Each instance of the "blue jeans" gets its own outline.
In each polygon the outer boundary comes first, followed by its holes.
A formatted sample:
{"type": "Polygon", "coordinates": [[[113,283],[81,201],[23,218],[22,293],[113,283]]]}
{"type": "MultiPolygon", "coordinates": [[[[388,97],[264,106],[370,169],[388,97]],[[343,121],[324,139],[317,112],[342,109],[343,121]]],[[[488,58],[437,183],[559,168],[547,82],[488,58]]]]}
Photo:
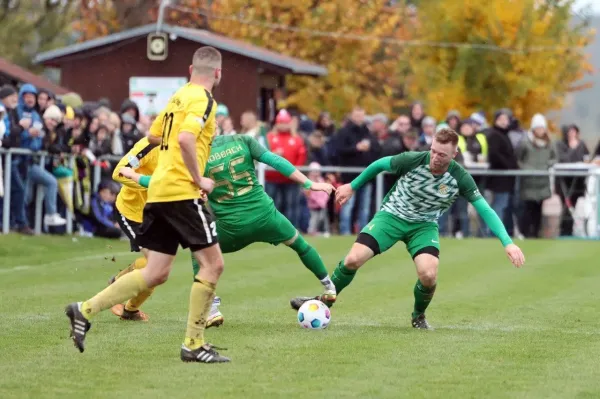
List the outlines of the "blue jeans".
{"type": "Polygon", "coordinates": [[[357,196],[360,204],[360,208],[358,212],[358,219],[359,229],[361,229],[369,223],[370,210],[371,206],[372,184],[370,183],[365,185],[357,191],[354,194],[347,203],[342,206],[340,213],[340,220],[339,224],[340,230],[340,234],[344,234],[347,235],[352,234],[352,215],[357,196]]]}
{"type": "Polygon", "coordinates": [[[10,202],[10,225],[14,228],[20,228],[28,226],[28,220],[26,214],[26,204],[25,202],[26,186],[20,172],[19,163],[13,162],[11,166],[11,181],[10,202]]]}
{"type": "MultiPolygon", "coordinates": [[[[511,205],[512,197],[512,193],[508,192],[500,193],[494,192],[491,206],[505,225],[509,218],[512,222],[512,204],[511,205]]],[[[487,234],[489,237],[493,236],[493,233],[486,227],[487,234]]],[[[511,221],[510,224],[512,225],[511,221]]]]}
{"type": "Polygon", "coordinates": [[[26,196],[28,204],[33,199],[34,189],[35,185],[42,185],[46,190],[44,198],[45,211],[47,215],[51,215],[57,213],[57,205],[58,184],[56,178],[49,172],[38,165],[35,164],[30,166],[28,173],[28,177],[26,189],[26,196]]]}
{"type": "Polygon", "coordinates": [[[273,200],[277,209],[297,228],[299,228],[300,216],[301,212],[300,205],[300,200],[301,196],[300,187],[294,183],[265,183],[265,190],[267,193],[273,200]]]}

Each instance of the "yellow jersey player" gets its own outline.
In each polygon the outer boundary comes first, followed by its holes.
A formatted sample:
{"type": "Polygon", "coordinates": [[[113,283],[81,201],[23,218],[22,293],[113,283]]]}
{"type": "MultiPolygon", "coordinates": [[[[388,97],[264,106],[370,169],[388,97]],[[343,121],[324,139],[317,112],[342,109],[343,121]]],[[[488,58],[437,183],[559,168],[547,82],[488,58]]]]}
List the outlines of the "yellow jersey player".
{"type": "MultiPolygon", "coordinates": [[[[116,201],[117,215],[117,221],[125,235],[130,239],[131,252],[141,252],[143,256],[138,257],[134,262],[109,280],[109,285],[131,271],[144,268],[147,263],[147,250],[139,245],[138,239],[139,231],[143,218],[143,210],[147,200],[147,187],[150,181],[150,176],[156,168],[158,160],[159,146],[151,143],[145,137],[136,143],[132,149],[122,158],[115,168],[112,176],[114,180],[123,185],[116,201]],[[126,177],[119,173],[123,168],[130,168],[137,173],[147,176],[141,185],[136,181],[126,177]]],[[[135,297],[128,300],[126,304],[118,303],[111,308],[112,313],[124,320],[137,321],[148,321],[148,315],[139,308],[152,295],[154,287],[141,292],[135,297]]],[[[223,318],[218,309],[221,299],[215,296],[205,328],[222,325],[223,318]]]]}
{"type": "MultiPolygon", "coordinates": [[[[136,143],[133,147],[120,161],[114,170],[112,178],[123,185],[116,199],[117,221],[123,232],[129,239],[132,252],[141,252],[143,256],[138,257],[132,264],[110,279],[109,284],[131,271],[144,268],[147,263],[147,250],[139,245],[138,239],[139,231],[143,218],[143,210],[147,200],[147,189],[136,182],[121,175],[118,171],[123,167],[129,167],[139,172],[144,171],[149,174],[153,173],[158,163],[159,146],[149,142],[148,138],[144,137],[136,143]]],[[[129,300],[125,305],[119,304],[112,308],[113,312],[125,320],[147,321],[147,315],[138,309],[152,293],[155,289],[151,288],[142,292],[137,296],[129,300]]]]}
{"type": "Polygon", "coordinates": [[[148,196],[138,237],[139,245],[148,249],[148,262],[146,267],[126,274],[92,298],[83,302],[69,304],[65,310],[71,326],[71,336],[76,347],[83,353],[85,337],[91,326],[89,319],[100,312],[165,282],[168,277],[179,245],[190,249],[202,267],[194,279],[191,291],[186,336],[180,352],[181,360],[188,362],[215,363],[228,362],[228,358],[220,355],[212,345],[204,342],[204,332],[207,316],[214,298],[216,285],[224,267],[223,257],[217,240],[216,225],[201,199],[203,190],[209,194],[214,187],[214,181],[203,176],[216,126],[215,115],[217,106],[210,92],[221,80],[221,53],[211,47],[203,47],[195,51],[190,69],[191,81],[176,92],[151,126],[149,141],[159,145],[159,159],[148,189],[148,196]]]}

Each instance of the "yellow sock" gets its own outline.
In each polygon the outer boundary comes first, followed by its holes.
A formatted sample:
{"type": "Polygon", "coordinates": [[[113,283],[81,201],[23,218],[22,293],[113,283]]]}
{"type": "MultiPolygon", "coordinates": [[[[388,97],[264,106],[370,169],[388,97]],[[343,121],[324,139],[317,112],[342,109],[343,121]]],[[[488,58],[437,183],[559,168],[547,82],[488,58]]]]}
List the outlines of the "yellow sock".
{"type": "Polygon", "coordinates": [[[134,296],[143,291],[149,289],[140,271],[135,269],[134,271],[124,276],[109,286],[92,298],[82,304],[82,313],[88,320],[101,311],[109,308],[116,304],[121,303],[125,300],[134,296]]]}
{"type": "Polygon", "coordinates": [[[193,350],[198,348],[204,344],[204,333],[207,317],[211,307],[215,294],[216,284],[211,283],[204,280],[195,279],[191,289],[188,319],[185,342],[184,343],[186,347],[193,350]]]}
{"type": "Polygon", "coordinates": [[[144,268],[147,264],[147,259],[144,257],[139,257],[126,268],[121,271],[116,275],[115,280],[120,278],[126,274],[130,273],[134,270],[136,270],[144,268]]]}
{"type": "Polygon", "coordinates": [[[133,312],[138,310],[144,302],[151,296],[154,290],[154,288],[150,288],[139,293],[136,297],[132,298],[126,303],[125,308],[128,312],[129,311],[133,312]]]}

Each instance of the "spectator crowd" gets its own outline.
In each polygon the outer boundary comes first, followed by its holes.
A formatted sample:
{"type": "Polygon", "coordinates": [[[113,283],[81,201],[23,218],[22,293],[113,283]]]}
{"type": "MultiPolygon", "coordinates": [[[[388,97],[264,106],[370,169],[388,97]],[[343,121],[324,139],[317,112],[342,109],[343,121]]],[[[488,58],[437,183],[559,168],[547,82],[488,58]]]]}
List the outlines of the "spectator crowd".
{"type": "MultiPolygon", "coordinates": [[[[127,99],[115,111],[109,101],[85,102],[75,93],[66,94],[59,99],[52,93],[24,83],[18,90],[10,85],[0,86],[0,133],[2,147],[24,149],[32,152],[12,152],[10,167],[10,229],[23,234],[33,234],[34,199],[43,194],[43,226],[45,231],[59,234],[65,231],[67,209],[73,214],[75,223],[82,234],[117,238],[122,235],[114,218],[114,202],[120,187],[110,179],[115,162],[106,160],[106,155],[120,156],[128,152],[138,140],[146,135],[152,120],[141,114],[135,102],[127,99]],[[98,182],[93,171],[98,166],[101,171],[98,182]]],[[[564,126],[561,139],[553,140],[545,116],[537,113],[526,127],[507,109],[499,109],[488,121],[485,113],[477,112],[465,117],[456,111],[449,111],[443,121],[428,115],[424,104],[414,103],[408,112],[391,118],[383,113],[368,115],[357,105],[338,125],[326,111],[315,120],[293,109],[281,109],[271,123],[259,121],[254,111],[242,113],[238,126],[230,116],[226,105],[219,104],[216,111],[219,135],[245,134],[254,137],[267,148],[298,166],[308,166],[309,176],[313,181],[327,181],[337,186],[351,181],[358,173],[323,173],[322,166],[334,166],[363,168],[379,158],[409,151],[425,151],[429,149],[435,132],[442,127],[450,127],[459,133],[459,152],[456,161],[468,168],[484,167],[496,171],[520,169],[527,170],[546,170],[555,163],[600,162],[600,142],[591,154],[575,125],[564,126]]],[[[374,183],[365,185],[342,208],[324,193],[307,192],[274,170],[265,173],[265,190],[273,199],[278,209],[299,229],[310,234],[354,234],[364,226],[376,211],[374,183]]],[[[493,208],[503,220],[510,234],[534,238],[541,235],[543,202],[553,195],[549,177],[531,176],[494,176],[475,176],[477,184],[490,200],[493,208]]],[[[481,221],[472,229],[469,204],[460,198],[439,220],[440,234],[454,237],[489,236],[481,221]]],[[[585,192],[585,177],[557,178],[556,191],[564,206],[559,235],[573,235],[573,219],[570,212],[585,192]]],[[[395,177],[387,174],[384,178],[384,194],[395,185],[395,177]]],[[[5,185],[0,182],[0,202],[5,185]]]]}

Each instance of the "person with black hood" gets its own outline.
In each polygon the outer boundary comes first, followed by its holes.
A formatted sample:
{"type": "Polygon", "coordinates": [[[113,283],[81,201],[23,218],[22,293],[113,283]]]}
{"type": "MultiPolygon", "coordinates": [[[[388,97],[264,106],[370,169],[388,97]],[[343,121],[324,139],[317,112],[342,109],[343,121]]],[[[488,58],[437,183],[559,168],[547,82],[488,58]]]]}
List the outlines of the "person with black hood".
{"type": "Polygon", "coordinates": [[[135,102],[129,99],[124,100],[124,101],[121,106],[120,113],[121,115],[125,114],[129,114],[130,115],[135,119],[135,123],[139,122],[140,116],[139,108],[135,102]]]}
{"type": "MultiPolygon", "coordinates": [[[[491,170],[512,170],[519,169],[516,154],[508,134],[510,129],[511,124],[510,111],[506,109],[502,109],[495,112],[493,125],[486,133],[488,145],[488,159],[491,170]]],[[[491,206],[502,220],[508,230],[509,226],[514,226],[512,219],[512,204],[516,178],[513,176],[489,176],[487,180],[486,188],[493,193],[493,198],[491,206]]],[[[508,231],[510,235],[514,232],[508,231]]],[[[488,230],[488,235],[491,234],[488,230]]]]}
{"type": "MultiPolygon", "coordinates": [[[[585,177],[564,177],[558,179],[557,190],[562,202],[563,211],[561,217],[560,236],[572,236],[574,220],[569,211],[575,207],[578,199],[585,195],[586,187],[585,177]]],[[[585,143],[581,140],[579,127],[574,124],[563,127],[563,140],[557,142],[556,147],[559,163],[575,163],[589,161],[589,151],[585,143]]]]}
{"type": "Polygon", "coordinates": [[[121,116],[121,120],[120,133],[122,141],[123,152],[126,153],[132,149],[136,142],[140,140],[143,136],[138,130],[136,126],[136,121],[134,117],[129,113],[123,113],[121,116]]]}
{"type": "Polygon", "coordinates": [[[460,127],[461,121],[461,116],[459,111],[455,110],[452,110],[447,113],[446,120],[446,122],[450,128],[457,132],[458,132],[460,127]]]}
{"type": "MultiPolygon", "coordinates": [[[[365,123],[365,112],[363,108],[355,106],[352,112],[348,123],[337,132],[336,143],[339,162],[340,166],[351,167],[365,167],[380,157],[381,148],[376,138],[370,132],[365,123]]],[[[360,209],[359,207],[358,218],[359,229],[363,228],[369,220],[372,189],[372,183],[364,185],[341,209],[340,216],[340,234],[347,235],[352,234],[352,216],[355,203],[355,198],[358,198],[360,209]]],[[[347,184],[354,179],[358,174],[356,173],[346,173],[342,175],[342,181],[347,184]]]]}

